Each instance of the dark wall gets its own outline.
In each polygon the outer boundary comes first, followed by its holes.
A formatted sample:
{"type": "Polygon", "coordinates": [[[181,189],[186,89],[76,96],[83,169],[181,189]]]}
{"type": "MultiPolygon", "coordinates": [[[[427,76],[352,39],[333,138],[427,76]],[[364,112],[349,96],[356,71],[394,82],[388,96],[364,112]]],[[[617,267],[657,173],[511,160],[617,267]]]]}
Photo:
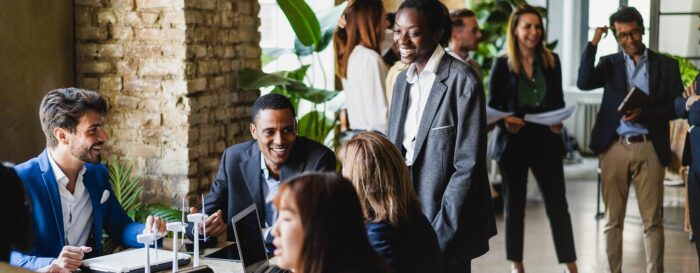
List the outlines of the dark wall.
{"type": "Polygon", "coordinates": [[[41,130],[38,117],[38,110],[41,99],[45,93],[56,88],[74,86],[73,0],[23,0],[0,1],[0,161],[23,162],[41,152],[45,145],[45,138],[41,130]]]}

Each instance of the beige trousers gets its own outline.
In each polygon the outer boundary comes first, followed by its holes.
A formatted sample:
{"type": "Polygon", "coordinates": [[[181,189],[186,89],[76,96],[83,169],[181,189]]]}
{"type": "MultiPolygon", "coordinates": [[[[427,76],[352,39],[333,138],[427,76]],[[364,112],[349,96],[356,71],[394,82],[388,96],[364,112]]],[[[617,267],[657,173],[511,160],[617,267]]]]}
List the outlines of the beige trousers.
{"type": "Polygon", "coordinates": [[[632,143],[627,143],[623,141],[616,141],[600,156],[601,164],[601,184],[603,200],[605,205],[605,225],[604,229],[609,267],[612,273],[620,273],[622,262],[622,234],[630,185],[633,183],[640,212],[644,227],[644,246],[648,273],[663,273],[664,244],[663,215],[663,188],[664,168],[660,163],[651,141],[632,143]]]}

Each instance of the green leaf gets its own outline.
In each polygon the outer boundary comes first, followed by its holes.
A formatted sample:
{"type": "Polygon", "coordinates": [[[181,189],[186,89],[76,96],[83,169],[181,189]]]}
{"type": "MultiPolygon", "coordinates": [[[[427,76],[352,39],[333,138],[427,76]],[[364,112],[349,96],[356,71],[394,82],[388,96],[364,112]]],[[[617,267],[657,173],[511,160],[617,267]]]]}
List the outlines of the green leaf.
{"type": "Polygon", "coordinates": [[[249,68],[244,68],[238,73],[239,79],[239,84],[241,88],[246,89],[257,89],[265,87],[282,85],[299,84],[295,81],[280,75],[280,72],[276,73],[270,74],[263,72],[262,70],[249,68]]]}
{"type": "Polygon", "coordinates": [[[302,56],[307,56],[313,54],[313,52],[322,52],[331,42],[338,22],[348,4],[346,1],[330,9],[319,12],[319,21],[321,28],[321,36],[319,42],[313,46],[306,46],[296,37],[294,41],[294,50],[297,55],[302,56]]]}
{"type": "Polygon", "coordinates": [[[325,138],[331,130],[335,124],[335,121],[327,118],[323,112],[315,111],[311,111],[302,117],[299,121],[299,129],[298,131],[300,135],[307,137],[323,144],[325,138]]]}
{"type": "Polygon", "coordinates": [[[546,43],[546,47],[550,50],[554,50],[558,44],[558,40],[554,40],[554,41],[546,43]]]}
{"type": "Polygon", "coordinates": [[[168,206],[160,204],[156,204],[154,205],[149,205],[144,208],[145,215],[149,215],[158,216],[164,219],[168,222],[177,222],[181,221],[181,211],[178,209],[172,208],[168,206]]]}
{"type": "Polygon", "coordinates": [[[286,72],[286,76],[287,78],[302,82],[303,81],[310,66],[311,65],[304,65],[298,69],[291,71],[286,72]]]}
{"type": "Polygon", "coordinates": [[[304,45],[309,46],[316,45],[320,41],[321,35],[321,30],[319,22],[311,8],[302,0],[276,0],[279,6],[287,18],[291,26],[297,37],[304,45]]]}
{"type": "Polygon", "coordinates": [[[330,100],[340,93],[337,91],[321,89],[305,86],[307,85],[292,85],[287,88],[288,91],[295,93],[300,97],[313,103],[318,104],[326,102],[330,100]]]}

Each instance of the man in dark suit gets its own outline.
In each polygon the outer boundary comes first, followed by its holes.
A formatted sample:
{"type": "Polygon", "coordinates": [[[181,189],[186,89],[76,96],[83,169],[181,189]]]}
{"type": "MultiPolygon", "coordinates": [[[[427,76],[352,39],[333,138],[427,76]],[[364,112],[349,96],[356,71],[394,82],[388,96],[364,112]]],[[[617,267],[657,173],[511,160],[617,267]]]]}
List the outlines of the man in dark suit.
{"type": "MultiPolygon", "coordinates": [[[[685,159],[690,158],[690,168],[688,176],[687,187],[688,204],[690,211],[690,216],[691,228],[695,237],[694,243],[700,260],[700,241],[697,236],[700,232],[700,131],[695,127],[700,126],[700,103],[696,103],[700,98],[697,92],[700,82],[700,73],[682,95],[676,98],[675,105],[676,115],[682,118],[687,118],[690,125],[689,133],[686,137],[686,146],[684,150],[684,165],[686,165],[685,159]]],[[[697,29],[700,30],[700,24],[697,29]]]]}
{"type": "Polygon", "coordinates": [[[603,99],[592,134],[590,149],[600,155],[601,167],[601,181],[606,221],[604,231],[606,239],[606,251],[611,272],[616,273],[621,271],[622,257],[622,234],[630,182],[634,185],[642,219],[644,223],[644,240],[647,264],[647,272],[663,272],[664,237],[662,219],[663,188],[664,168],[670,162],[669,121],[674,118],[673,101],[683,91],[678,64],[675,60],[659,54],[647,48],[642,41],[644,26],[642,17],[634,7],[623,7],[610,16],[610,25],[619,45],[624,51],[602,57],[596,67],[594,63],[598,43],[607,31],[607,27],[598,27],[591,41],[584,50],[579,71],[577,85],[581,90],[591,90],[604,87],[603,99]],[[618,113],[618,107],[632,87],[636,87],[653,98],[653,102],[625,113],[618,113]]]}
{"type": "MultiPolygon", "coordinates": [[[[312,140],[297,136],[297,126],[294,107],[287,98],[278,94],[269,94],[260,97],[252,106],[252,119],[250,130],[253,140],[231,146],[224,151],[216,178],[204,201],[207,215],[211,215],[205,220],[207,235],[215,237],[227,232],[227,240],[234,241],[235,237],[231,228],[227,228],[232,217],[252,204],[256,204],[266,241],[271,244],[272,238],[269,232],[277,217],[277,212],[271,204],[273,198],[282,182],[298,174],[309,171],[334,171],[336,162],[334,153],[326,147],[312,140]]],[[[204,231],[200,225],[200,235],[204,231]]],[[[198,211],[194,207],[190,211],[198,211]]]]}
{"type": "Polygon", "coordinates": [[[465,64],[446,53],[443,47],[448,42],[450,23],[446,8],[438,1],[406,0],[399,7],[394,28],[394,40],[400,49],[402,63],[410,64],[409,68],[400,73],[395,84],[390,111],[388,138],[402,152],[411,172],[413,183],[424,213],[435,229],[448,272],[471,272],[471,260],[487,252],[489,239],[496,234],[495,221],[486,169],[486,130],[485,101],[483,87],[475,71],[465,64]]]}

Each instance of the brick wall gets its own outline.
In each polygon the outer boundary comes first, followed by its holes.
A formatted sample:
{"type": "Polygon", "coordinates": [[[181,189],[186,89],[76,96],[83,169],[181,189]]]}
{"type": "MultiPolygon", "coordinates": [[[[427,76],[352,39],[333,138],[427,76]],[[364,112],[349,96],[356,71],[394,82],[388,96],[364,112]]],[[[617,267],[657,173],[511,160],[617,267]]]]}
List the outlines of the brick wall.
{"type": "Polygon", "coordinates": [[[237,90],[237,71],[244,67],[260,67],[258,3],[252,0],[75,0],[76,83],[80,87],[99,91],[108,99],[111,108],[106,125],[111,138],[107,153],[132,164],[145,187],[144,198],[148,202],[167,202],[176,204],[178,198],[186,194],[195,199],[197,193],[207,191],[216,173],[221,153],[225,147],[249,139],[248,128],[250,107],[259,93],[237,90]]]}

